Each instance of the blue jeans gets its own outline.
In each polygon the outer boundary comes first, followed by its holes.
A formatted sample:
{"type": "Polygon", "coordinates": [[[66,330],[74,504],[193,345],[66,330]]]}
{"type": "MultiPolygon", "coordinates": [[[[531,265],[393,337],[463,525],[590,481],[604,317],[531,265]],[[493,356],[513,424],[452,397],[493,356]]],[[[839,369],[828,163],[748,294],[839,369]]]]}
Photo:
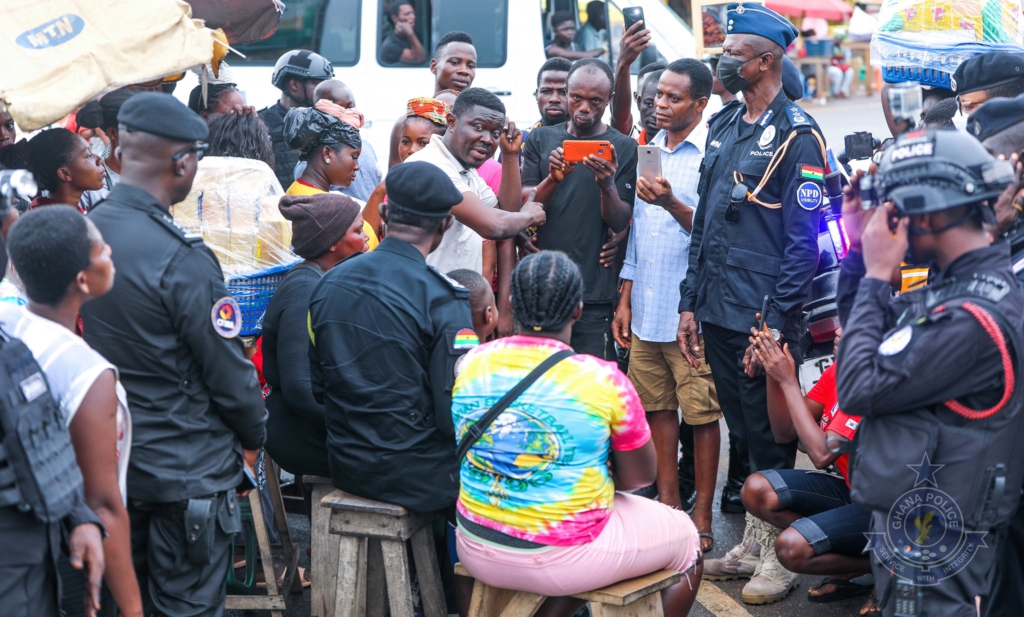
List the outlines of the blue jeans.
{"type": "Polygon", "coordinates": [[[854,556],[862,554],[866,544],[864,533],[869,530],[870,512],[851,501],[849,488],[841,476],[820,471],[800,470],[760,470],[776,492],[781,508],[795,512],[804,517],[791,524],[810,544],[816,555],[832,552],[854,556]]]}

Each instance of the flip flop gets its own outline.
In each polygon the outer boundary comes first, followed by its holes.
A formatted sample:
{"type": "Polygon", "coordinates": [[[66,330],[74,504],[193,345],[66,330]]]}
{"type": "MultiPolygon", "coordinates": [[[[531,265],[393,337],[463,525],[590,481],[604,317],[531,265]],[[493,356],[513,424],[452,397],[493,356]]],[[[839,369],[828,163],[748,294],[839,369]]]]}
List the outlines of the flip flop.
{"type": "Polygon", "coordinates": [[[702,548],[702,552],[706,554],[712,551],[714,547],[715,543],[715,539],[712,531],[699,531],[698,534],[699,538],[704,539],[709,539],[712,543],[705,549],[702,548]]]}
{"type": "Polygon", "coordinates": [[[831,593],[819,595],[812,595],[809,591],[807,597],[810,602],[817,603],[826,603],[863,595],[867,595],[871,593],[873,587],[870,585],[858,585],[847,580],[830,577],[824,577],[818,584],[819,587],[827,585],[834,585],[838,588],[831,593]]]}
{"type": "Polygon", "coordinates": [[[859,613],[862,616],[870,614],[881,613],[882,609],[879,605],[879,599],[873,592],[869,594],[869,604],[862,607],[859,613]]]}

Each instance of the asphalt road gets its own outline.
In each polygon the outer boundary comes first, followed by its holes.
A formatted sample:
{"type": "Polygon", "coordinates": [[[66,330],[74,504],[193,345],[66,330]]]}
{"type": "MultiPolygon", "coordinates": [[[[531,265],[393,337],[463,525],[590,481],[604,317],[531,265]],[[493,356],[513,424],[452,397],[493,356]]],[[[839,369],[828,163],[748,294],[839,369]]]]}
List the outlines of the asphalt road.
{"type": "MultiPolygon", "coordinates": [[[[815,604],[807,601],[806,590],[818,578],[804,576],[795,590],[785,600],[769,605],[757,606],[742,604],[741,593],[745,580],[731,581],[703,582],[698,597],[698,603],[691,612],[692,617],[796,617],[811,615],[818,617],[849,617],[857,615],[864,599],[858,598],[827,604],[815,604]]],[[[831,101],[825,105],[803,100],[802,107],[819,123],[829,147],[842,148],[844,136],[855,131],[871,131],[876,138],[883,139],[889,137],[877,93],[872,97],[863,96],[831,101]]],[[[718,511],[720,496],[720,487],[724,485],[728,463],[727,430],[723,420],[722,452],[719,467],[719,491],[716,492],[713,529],[716,539],[716,548],[707,556],[711,558],[720,557],[741,538],[744,526],[744,516],[740,514],[724,514],[718,511]]],[[[302,548],[299,564],[308,568],[309,559],[304,550],[309,542],[309,522],[304,516],[291,514],[288,518],[293,538],[302,548]]],[[[296,594],[289,597],[286,617],[308,617],[310,613],[310,594],[307,588],[301,595],[296,594]]],[[[241,617],[260,613],[236,611],[226,611],[227,617],[241,617]]],[[[798,459],[798,467],[811,468],[809,461],[802,453],[798,459]]]]}

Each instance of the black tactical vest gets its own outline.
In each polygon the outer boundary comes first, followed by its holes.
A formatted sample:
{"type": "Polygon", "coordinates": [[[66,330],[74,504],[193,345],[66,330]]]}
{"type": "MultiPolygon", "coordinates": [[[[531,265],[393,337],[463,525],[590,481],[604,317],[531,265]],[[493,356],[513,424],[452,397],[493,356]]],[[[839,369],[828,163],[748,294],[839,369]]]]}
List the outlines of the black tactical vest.
{"type": "Polygon", "coordinates": [[[75,506],[83,488],[83,482],[65,421],[51,393],[45,376],[29,349],[19,340],[11,338],[0,330],[0,450],[0,507],[16,507],[23,511],[31,511],[38,520],[44,523],[55,523],[65,518],[75,506]]]}
{"type": "Polygon", "coordinates": [[[983,419],[965,419],[945,404],[912,412],[867,418],[862,421],[855,438],[850,463],[850,496],[857,504],[878,512],[888,512],[901,497],[917,485],[914,473],[907,474],[907,465],[919,465],[925,453],[933,465],[942,465],[941,487],[958,505],[963,515],[965,529],[987,531],[1008,521],[1017,509],[1024,480],[1024,450],[1019,443],[1024,436],[1024,374],[1024,346],[1021,335],[998,306],[1013,284],[1000,277],[980,273],[967,280],[953,281],[936,289],[922,289],[916,312],[926,316],[938,307],[957,308],[969,303],[981,308],[993,318],[1004,336],[1017,382],[1009,401],[996,413],[983,419]]]}

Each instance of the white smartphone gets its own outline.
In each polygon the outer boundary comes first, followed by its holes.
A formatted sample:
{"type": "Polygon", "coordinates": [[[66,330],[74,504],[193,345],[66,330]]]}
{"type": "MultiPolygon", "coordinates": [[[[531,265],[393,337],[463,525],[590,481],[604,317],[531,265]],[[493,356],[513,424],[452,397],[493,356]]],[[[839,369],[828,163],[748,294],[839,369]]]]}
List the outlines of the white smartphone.
{"type": "Polygon", "coordinates": [[[638,176],[644,177],[649,183],[654,183],[656,177],[661,177],[661,165],[660,148],[651,146],[640,146],[638,150],[638,176]]]}

